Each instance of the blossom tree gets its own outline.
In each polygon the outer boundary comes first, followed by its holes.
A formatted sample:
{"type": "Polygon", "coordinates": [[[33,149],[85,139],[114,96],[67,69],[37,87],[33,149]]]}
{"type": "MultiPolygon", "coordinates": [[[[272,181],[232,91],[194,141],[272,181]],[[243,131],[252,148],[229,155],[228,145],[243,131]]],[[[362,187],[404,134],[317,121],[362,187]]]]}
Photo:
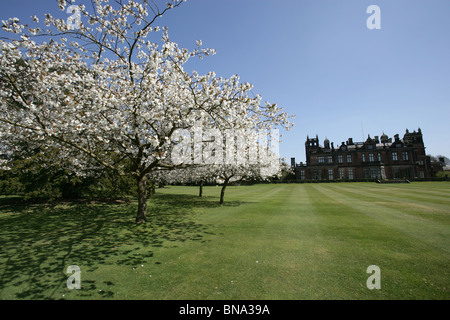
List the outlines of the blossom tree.
{"type": "Polygon", "coordinates": [[[260,181],[280,176],[284,168],[284,163],[279,155],[279,129],[266,130],[246,129],[206,129],[198,127],[194,127],[190,135],[186,132],[173,135],[181,138],[179,140],[175,139],[178,143],[172,151],[172,159],[175,163],[184,164],[197,164],[190,168],[168,173],[172,182],[193,182],[200,183],[200,196],[202,191],[202,181],[211,180],[222,185],[220,197],[220,204],[224,204],[224,194],[229,183],[247,180],[256,180],[260,181]],[[184,174],[176,174],[180,171],[184,174]]]}
{"type": "MultiPolygon", "coordinates": [[[[136,223],[145,222],[147,213],[147,180],[152,172],[177,166],[171,159],[171,152],[176,144],[173,132],[192,129],[199,120],[204,128],[222,130],[236,128],[269,129],[278,125],[289,127],[288,117],[276,104],[262,103],[260,95],[250,96],[251,84],[240,82],[237,76],[226,78],[217,77],[213,72],[203,75],[185,70],[184,66],[191,58],[213,55],[215,50],[202,48],[199,40],[195,50],[188,50],[171,41],[167,28],[161,31],[155,24],[156,18],[185,1],[167,0],[164,7],[155,5],[156,1],[122,1],[92,0],[92,13],[83,5],[78,6],[79,19],[75,25],[47,14],[42,28],[38,17],[34,16],[35,27],[23,25],[17,17],[2,22],[2,29],[11,35],[0,39],[0,139],[7,152],[14,152],[19,142],[25,140],[38,146],[59,149],[59,155],[53,159],[65,164],[78,175],[87,175],[96,170],[109,169],[120,175],[129,175],[135,178],[138,189],[138,206],[136,223]],[[160,40],[148,40],[157,32],[161,34],[160,40]]],[[[68,4],[63,0],[56,0],[60,9],[66,11],[68,4]]],[[[0,165],[7,168],[7,158],[0,165]]]]}
{"type": "Polygon", "coordinates": [[[229,183],[240,181],[262,181],[281,176],[282,164],[278,151],[278,145],[279,141],[278,130],[274,130],[270,133],[263,133],[251,130],[245,130],[245,136],[240,130],[237,131],[242,134],[232,136],[231,143],[227,140],[224,153],[227,158],[226,162],[222,165],[215,165],[212,169],[215,173],[217,178],[217,182],[222,185],[219,202],[223,205],[224,201],[225,191],[229,183]],[[271,137],[271,141],[267,142],[267,137],[271,137]],[[246,139],[241,139],[244,135],[246,139]]]}

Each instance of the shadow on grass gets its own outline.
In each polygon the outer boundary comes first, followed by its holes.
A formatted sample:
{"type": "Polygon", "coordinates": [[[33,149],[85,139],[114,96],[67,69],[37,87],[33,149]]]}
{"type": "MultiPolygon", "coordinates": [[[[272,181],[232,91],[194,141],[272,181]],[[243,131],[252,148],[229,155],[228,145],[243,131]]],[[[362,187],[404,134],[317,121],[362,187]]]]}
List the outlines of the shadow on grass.
{"type": "MultiPolygon", "coordinates": [[[[203,198],[187,195],[158,194],[149,201],[148,223],[142,224],[133,224],[137,208],[136,202],[124,203],[64,203],[48,205],[23,203],[18,198],[0,198],[0,299],[58,299],[62,297],[57,293],[66,288],[66,282],[69,276],[66,272],[68,266],[73,265],[83,266],[83,271],[94,271],[102,265],[123,265],[134,267],[143,263],[159,263],[152,261],[155,247],[188,241],[204,241],[204,235],[211,234],[207,226],[194,222],[194,208],[211,208],[220,206],[215,198],[203,198]]],[[[82,281],[82,296],[94,298],[114,298],[114,292],[95,290],[105,284],[89,279],[82,281]]],[[[239,206],[240,202],[229,202],[226,206],[239,206]]],[[[115,285],[111,281],[107,287],[115,285]]]]}

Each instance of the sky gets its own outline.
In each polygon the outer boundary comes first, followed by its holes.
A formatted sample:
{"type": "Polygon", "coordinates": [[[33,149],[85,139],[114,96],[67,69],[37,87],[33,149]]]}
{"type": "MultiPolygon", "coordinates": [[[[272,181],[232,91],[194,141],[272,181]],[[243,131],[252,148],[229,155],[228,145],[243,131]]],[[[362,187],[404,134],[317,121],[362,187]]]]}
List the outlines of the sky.
{"type": "MultiPolygon", "coordinates": [[[[307,136],[314,137],[318,134],[321,144],[326,137],[337,146],[351,137],[358,142],[385,133],[390,137],[421,128],[427,154],[450,156],[449,126],[450,122],[450,24],[448,20],[450,0],[208,0],[189,0],[181,6],[170,11],[158,20],[159,26],[168,26],[170,39],[189,49],[193,49],[197,40],[202,40],[204,47],[216,49],[216,55],[194,62],[187,67],[202,73],[213,71],[219,76],[228,77],[237,73],[243,82],[254,84],[253,93],[261,95],[263,100],[275,103],[294,118],[295,127],[289,131],[281,130],[280,155],[290,163],[290,158],[295,157],[297,162],[305,162],[304,144],[307,136]],[[380,29],[369,29],[366,23],[373,13],[366,13],[370,4],[380,7],[380,29]]],[[[55,0],[0,0],[0,20],[16,17],[25,20],[35,14],[40,18],[47,12],[64,17],[69,15],[59,11],[55,0]]],[[[87,1],[77,0],[76,5],[87,1]]]]}

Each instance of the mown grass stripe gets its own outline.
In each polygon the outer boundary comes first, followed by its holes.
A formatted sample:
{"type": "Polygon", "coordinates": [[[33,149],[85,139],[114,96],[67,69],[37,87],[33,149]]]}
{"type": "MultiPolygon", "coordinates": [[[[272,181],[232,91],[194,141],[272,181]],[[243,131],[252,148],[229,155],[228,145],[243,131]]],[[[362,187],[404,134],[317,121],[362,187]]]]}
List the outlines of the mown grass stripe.
{"type": "Polygon", "coordinates": [[[394,193],[411,193],[415,191],[421,194],[428,195],[433,195],[445,197],[448,197],[450,190],[450,184],[446,182],[439,183],[435,187],[434,183],[420,182],[415,182],[408,184],[388,184],[366,183],[361,182],[357,183],[346,183],[345,186],[347,188],[357,189],[364,185],[364,189],[370,190],[376,192],[380,190],[388,190],[394,193]]]}
{"type": "MultiPolygon", "coordinates": [[[[42,298],[47,299],[237,299],[450,299],[449,251],[449,212],[442,209],[436,194],[429,199],[429,207],[437,206],[440,211],[428,220],[414,201],[427,205],[427,200],[409,198],[407,190],[416,193],[415,184],[384,186],[366,183],[342,183],[338,184],[298,184],[238,186],[227,188],[224,206],[218,204],[220,187],[205,187],[203,199],[198,197],[198,187],[171,187],[157,190],[155,197],[149,200],[150,222],[139,226],[132,223],[136,204],[56,207],[5,207],[7,214],[0,210],[2,229],[0,255],[1,268],[0,297],[4,299],[42,298]],[[79,264],[82,270],[82,290],[66,290],[64,269],[68,264],[79,264]],[[382,273],[382,290],[368,290],[366,268],[371,264],[380,265],[382,273]]],[[[420,187],[433,191],[441,188],[439,183],[423,183],[420,187]]]]}
{"type": "Polygon", "coordinates": [[[335,187],[325,189],[321,186],[315,187],[333,198],[351,205],[353,209],[373,219],[376,219],[378,223],[381,223],[406,233],[414,239],[440,249],[446,253],[450,253],[450,230],[449,226],[444,224],[435,222],[429,219],[425,219],[416,215],[408,213],[399,209],[394,209],[380,204],[375,201],[367,201],[371,198],[374,199],[374,196],[363,195],[363,197],[349,196],[348,193],[349,191],[344,188],[340,189],[335,187]]]}
{"type": "Polygon", "coordinates": [[[373,192],[370,190],[366,190],[365,186],[361,184],[359,188],[349,188],[343,187],[339,188],[336,184],[336,186],[329,186],[331,190],[339,191],[353,197],[357,196],[362,197],[369,202],[373,204],[381,204],[384,206],[425,219],[434,220],[439,223],[450,224],[450,218],[448,214],[450,211],[450,205],[443,203],[444,202],[448,202],[448,198],[442,201],[435,199],[427,199],[410,194],[401,194],[396,192],[392,192],[389,188],[383,189],[384,191],[373,192]]]}

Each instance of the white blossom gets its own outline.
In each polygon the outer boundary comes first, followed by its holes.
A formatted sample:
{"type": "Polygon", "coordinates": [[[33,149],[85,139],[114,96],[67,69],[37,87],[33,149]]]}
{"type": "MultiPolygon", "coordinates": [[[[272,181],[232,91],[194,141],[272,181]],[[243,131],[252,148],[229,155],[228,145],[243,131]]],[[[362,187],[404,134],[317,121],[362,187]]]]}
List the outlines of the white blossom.
{"type": "MultiPolygon", "coordinates": [[[[32,35],[45,32],[40,29],[27,29],[16,17],[2,22],[4,31],[20,35],[21,40],[0,40],[0,138],[5,148],[12,150],[21,141],[58,148],[60,158],[74,171],[81,174],[101,168],[109,168],[120,174],[130,174],[140,179],[164,169],[177,167],[171,161],[171,151],[176,147],[175,134],[177,129],[191,129],[198,125],[207,130],[216,130],[224,134],[229,129],[270,130],[276,125],[290,127],[287,115],[275,104],[261,103],[261,96],[251,94],[252,86],[248,83],[241,83],[238,75],[227,78],[218,77],[212,72],[202,75],[196,72],[186,72],[183,66],[192,58],[213,55],[215,50],[198,48],[190,51],[171,41],[167,29],[163,30],[159,46],[148,34],[158,32],[159,27],[149,23],[152,19],[149,12],[160,12],[161,8],[150,7],[155,3],[131,1],[120,6],[115,1],[95,0],[96,12],[92,15],[80,4],[82,15],[91,27],[81,23],[79,30],[69,30],[66,22],[46,13],[44,21],[50,41],[35,42],[32,35]]],[[[224,166],[214,164],[207,169],[214,171],[214,175],[227,178],[232,174],[235,178],[261,174],[261,167],[228,164],[224,166]]],[[[184,1],[174,0],[167,2],[174,8],[184,1]]],[[[59,8],[65,8],[67,2],[58,0],[59,8]]],[[[0,166],[7,166],[4,160],[0,166]]]]}

